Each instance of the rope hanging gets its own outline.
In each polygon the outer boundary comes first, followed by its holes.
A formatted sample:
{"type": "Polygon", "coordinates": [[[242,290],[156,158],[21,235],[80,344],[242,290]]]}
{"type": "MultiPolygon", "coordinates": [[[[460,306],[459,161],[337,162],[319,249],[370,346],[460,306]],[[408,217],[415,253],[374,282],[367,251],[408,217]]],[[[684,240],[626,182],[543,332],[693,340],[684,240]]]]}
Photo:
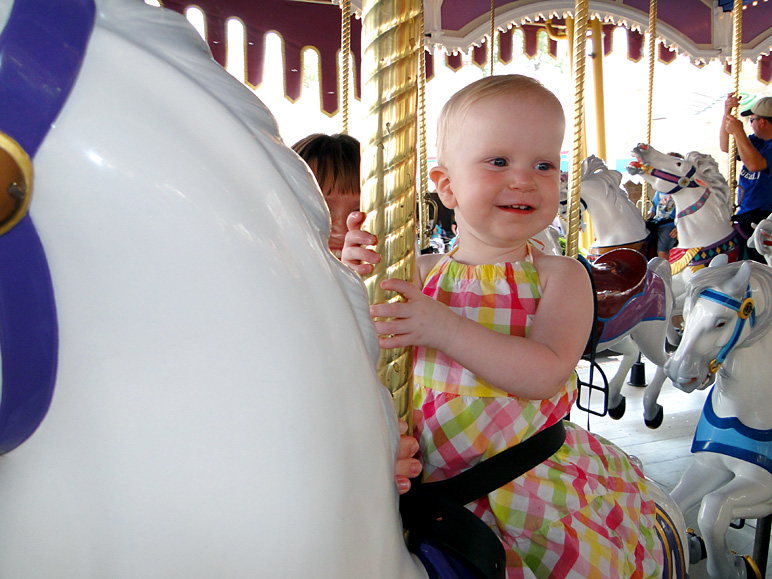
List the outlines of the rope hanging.
{"type": "Polygon", "coordinates": [[[342,133],[348,134],[349,130],[349,72],[351,48],[350,31],[351,7],[350,0],[342,0],[341,5],[342,16],[341,29],[342,83],[342,133]]]}
{"type": "Polygon", "coordinates": [[[495,27],[495,0],[491,0],[490,11],[490,76],[493,76],[494,72],[494,49],[495,27]]]}
{"type": "Polygon", "coordinates": [[[588,25],[588,0],[576,0],[574,14],[572,65],[574,84],[574,115],[573,138],[573,153],[569,171],[568,226],[566,241],[566,255],[575,258],[579,256],[578,245],[580,210],[581,165],[583,157],[583,135],[585,63],[585,48],[588,25]]]}
{"type": "MultiPolygon", "coordinates": [[[[734,0],[732,13],[733,23],[732,62],[733,94],[739,98],[739,81],[741,69],[741,53],[743,0],[734,0]]],[[[728,160],[728,170],[730,190],[737,191],[736,161],[737,157],[737,147],[735,139],[733,135],[729,135],[728,160]]],[[[738,109],[735,113],[739,113],[738,109]]]]}
{"type": "MultiPolygon", "coordinates": [[[[653,97],[653,89],[656,42],[657,0],[650,0],[649,16],[648,61],[648,95],[647,116],[646,143],[651,145],[652,137],[653,97]]],[[[641,198],[639,204],[643,218],[647,218],[651,203],[650,186],[648,182],[644,181],[641,198]]]]}

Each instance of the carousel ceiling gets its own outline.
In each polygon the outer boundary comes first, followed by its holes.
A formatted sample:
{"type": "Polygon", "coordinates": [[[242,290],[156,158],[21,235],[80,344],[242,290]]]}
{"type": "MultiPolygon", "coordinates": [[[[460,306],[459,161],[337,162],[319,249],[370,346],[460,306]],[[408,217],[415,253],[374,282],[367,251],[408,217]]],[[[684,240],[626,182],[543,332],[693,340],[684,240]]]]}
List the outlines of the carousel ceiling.
{"type": "MultiPolygon", "coordinates": [[[[190,6],[198,6],[205,15],[207,41],[216,60],[224,65],[226,56],[226,23],[235,17],[244,23],[246,34],[246,79],[252,86],[263,83],[264,36],[275,31],[283,40],[286,95],[293,101],[299,98],[302,85],[302,50],[313,46],[319,53],[323,111],[332,116],[338,109],[338,80],[337,53],[340,49],[341,11],[338,4],[321,0],[162,0],[163,5],[183,13],[190,6]]],[[[717,58],[727,62],[731,57],[732,33],[731,0],[658,0],[657,35],[660,41],[658,59],[670,63],[678,53],[686,54],[697,66],[717,58]]],[[[424,14],[428,45],[439,48],[441,52],[426,52],[427,76],[431,79],[436,54],[444,59],[446,66],[456,69],[462,65],[461,53],[470,51],[474,62],[484,66],[489,54],[486,44],[491,28],[491,0],[424,0],[424,14]]],[[[514,28],[522,30],[523,52],[531,57],[536,54],[539,34],[546,34],[545,23],[549,18],[558,27],[574,10],[574,0],[496,0],[493,17],[500,60],[509,63],[513,54],[514,28]]],[[[639,61],[645,53],[644,41],[649,19],[649,0],[590,0],[590,18],[599,18],[603,23],[604,51],[607,55],[612,49],[611,31],[618,26],[625,27],[628,35],[628,57],[639,61]]],[[[768,84],[772,77],[772,3],[766,0],[745,0],[742,28],[742,57],[757,61],[759,78],[768,84]]],[[[351,46],[357,65],[355,94],[359,95],[359,74],[361,39],[361,23],[355,14],[351,19],[351,46]]],[[[351,0],[353,13],[361,13],[362,0],[351,0]]],[[[548,49],[554,54],[557,41],[549,40],[548,49]]]]}

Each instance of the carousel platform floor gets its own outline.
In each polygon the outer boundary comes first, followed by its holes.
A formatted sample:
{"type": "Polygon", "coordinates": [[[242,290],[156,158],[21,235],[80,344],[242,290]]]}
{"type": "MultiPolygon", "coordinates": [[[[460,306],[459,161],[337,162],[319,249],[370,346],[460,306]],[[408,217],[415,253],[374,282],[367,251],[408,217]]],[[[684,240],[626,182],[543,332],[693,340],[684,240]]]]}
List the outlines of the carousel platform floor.
{"type": "MultiPolygon", "coordinates": [[[[643,422],[643,402],[644,388],[632,386],[626,381],[622,392],[627,398],[626,415],[620,420],[595,416],[577,409],[571,412],[572,421],[613,442],[630,454],[638,457],[643,464],[645,474],[668,491],[673,489],[691,459],[691,442],[708,391],[686,394],[676,389],[668,379],[663,386],[659,401],[664,408],[664,422],[657,430],[648,429],[643,422]]],[[[727,543],[739,554],[753,554],[756,520],[748,520],[742,529],[730,528],[727,534],[727,543]]],[[[600,355],[598,361],[606,375],[611,378],[621,357],[615,355],[600,355]]],[[[709,579],[704,561],[690,567],[690,579],[709,579]]],[[[698,528],[696,521],[697,508],[685,515],[687,526],[698,528]]],[[[647,382],[654,376],[655,365],[644,359],[647,382]]],[[[581,378],[586,379],[589,366],[582,361],[579,371],[581,378]]],[[[765,576],[772,579],[772,563],[768,563],[765,576]]],[[[593,393],[591,399],[593,403],[600,399],[600,393],[593,393]]],[[[601,383],[597,378],[594,383],[601,383]]]]}

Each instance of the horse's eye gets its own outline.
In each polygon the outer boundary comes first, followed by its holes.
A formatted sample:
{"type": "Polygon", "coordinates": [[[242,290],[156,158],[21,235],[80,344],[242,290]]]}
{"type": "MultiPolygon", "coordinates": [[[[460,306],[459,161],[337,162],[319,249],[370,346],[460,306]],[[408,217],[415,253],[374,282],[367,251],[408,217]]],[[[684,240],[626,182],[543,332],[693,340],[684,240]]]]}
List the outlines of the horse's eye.
{"type": "Polygon", "coordinates": [[[726,321],[722,320],[720,320],[716,322],[714,327],[716,328],[720,328],[726,325],[726,321]]]}

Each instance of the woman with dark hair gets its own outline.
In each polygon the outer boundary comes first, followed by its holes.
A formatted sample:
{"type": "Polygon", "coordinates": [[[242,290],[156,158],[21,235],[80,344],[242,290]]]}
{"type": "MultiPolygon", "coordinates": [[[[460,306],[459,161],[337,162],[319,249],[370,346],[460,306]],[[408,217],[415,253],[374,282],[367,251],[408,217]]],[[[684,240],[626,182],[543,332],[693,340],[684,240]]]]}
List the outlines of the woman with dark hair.
{"type": "Polygon", "coordinates": [[[346,231],[346,219],[351,212],[359,210],[361,188],[360,181],[360,144],[358,140],[348,135],[342,134],[329,135],[318,133],[307,136],[296,143],[291,147],[307,164],[315,176],[320,189],[323,194],[331,216],[331,234],[329,240],[329,247],[333,254],[340,259],[346,231]]]}

